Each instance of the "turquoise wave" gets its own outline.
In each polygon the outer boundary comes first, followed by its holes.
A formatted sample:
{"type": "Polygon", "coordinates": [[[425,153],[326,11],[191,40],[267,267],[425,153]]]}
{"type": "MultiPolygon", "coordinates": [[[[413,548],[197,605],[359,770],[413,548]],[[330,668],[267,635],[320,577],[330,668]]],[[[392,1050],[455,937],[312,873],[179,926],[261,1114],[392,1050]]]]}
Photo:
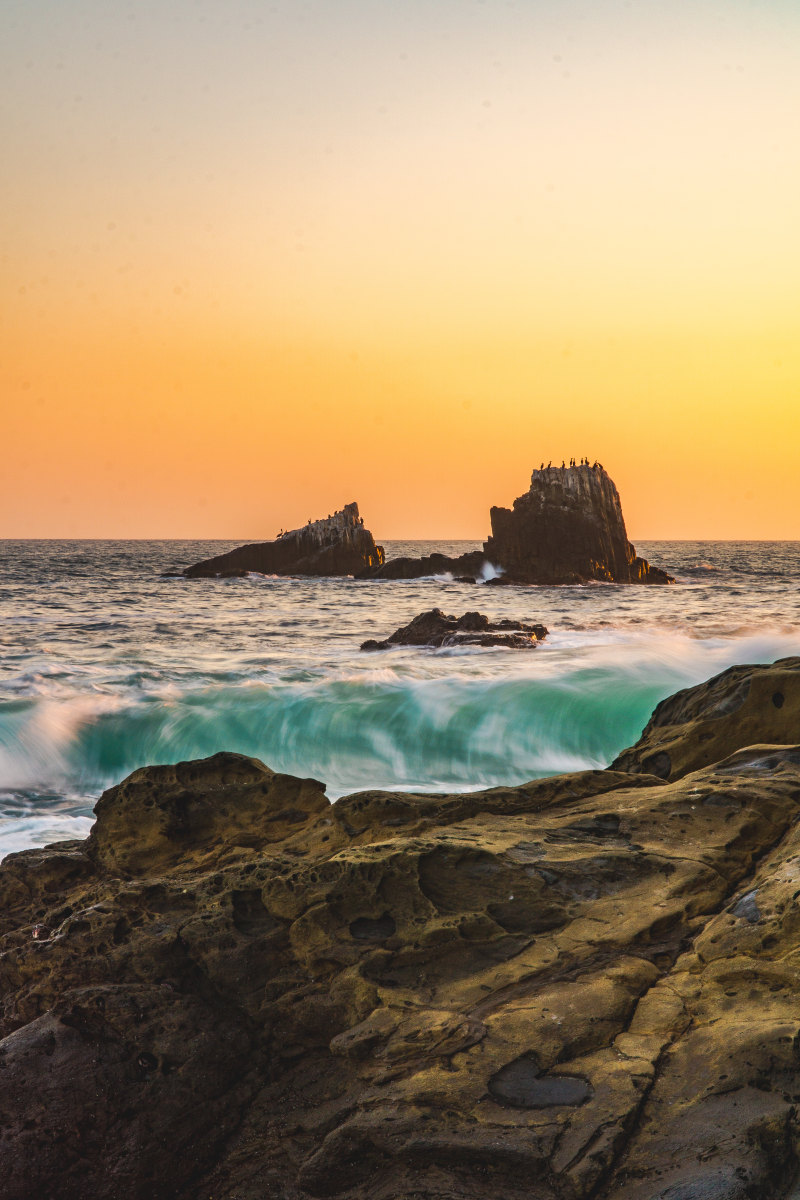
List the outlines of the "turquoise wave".
{"type": "Polygon", "coordinates": [[[92,795],[143,765],[201,757],[226,749],[259,757],[276,770],[323,779],[332,798],[360,788],[461,789],[512,783],[564,771],[606,765],[620,749],[636,740],[657,701],[674,688],[674,682],[625,676],[616,670],[585,668],[560,677],[542,678],[387,680],[326,680],[311,684],[216,686],[166,696],[144,695],[132,702],[92,700],[84,696],[62,701],[33,699],[0,705],[0,752],[6,785],[92,795]]]}

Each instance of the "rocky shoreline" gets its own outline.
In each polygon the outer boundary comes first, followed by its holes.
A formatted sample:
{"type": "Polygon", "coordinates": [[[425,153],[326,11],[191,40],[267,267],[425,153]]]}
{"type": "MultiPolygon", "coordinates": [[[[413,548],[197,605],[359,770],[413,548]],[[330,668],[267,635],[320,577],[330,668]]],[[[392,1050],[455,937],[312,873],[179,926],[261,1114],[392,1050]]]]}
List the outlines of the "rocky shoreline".
{"type": "Polygon", "coordinates": [[[90,838],[11,855],[0,865],[2,983],[3,1195],[8,1200],[175,1200],[333,1197],[390,1200],[791,1200],[798,1175],[800,896],[800,658],[737,668],[660,704],[641,741],[611,767],[461,795],[360,792],[330,806],[320,782],[275,774],[256,760],[233,755],[140,770],[102,796],[90,838]]]}

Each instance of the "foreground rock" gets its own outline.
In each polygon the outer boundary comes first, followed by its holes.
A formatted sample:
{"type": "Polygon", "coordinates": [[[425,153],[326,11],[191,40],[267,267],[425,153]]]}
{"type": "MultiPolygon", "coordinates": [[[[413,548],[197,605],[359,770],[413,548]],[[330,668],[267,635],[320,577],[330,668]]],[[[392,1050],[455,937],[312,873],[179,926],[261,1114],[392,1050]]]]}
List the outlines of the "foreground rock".
{"type": "Polygon", "coordinates": [[[356,503],[351,503],[329,517],[308,523],[305,527],[284,533],[273,541],[242,546],[226,553],[193,565],[185,570],[185,577],[192,578],[242,576],[251,572],[280,575],[333,576],[356,575],[379,568],[384,562],[383,548],[375,544],[372,534],[365,528],[356,503]]]}
{"type": "Polygon", "coordinates": [[[628,540],[618,492],[612,480],[602,467],[597,464],[534,470],[529,491],[515,499],[512,510],[494,506],[490,513],[492,533],[484,548],[487,558],[505,572],[501,582],[552,584],[582,583],[588,580],[629,583],[664,584],[674,581],[667,573],[637,556],[634,547],[628,540]]]}
{"type": "Polygon", "coordinates": [[[653,774],[666,779],[674,779],[712,763],[753,742],[790,743],[800,740],[800,658],[792,657],[767,665],[733,667],[701,685],[679,692],[660,703],[635,746],[623,752],[611,766],[616,769],[653,774]]]}
{"type": "MultiPolygon", "coordinates": [[[[0,1070],[3,1083],[3,1200],[168,1200],[334,1197],[400,1200],[791,1200],[798,1169],[800,1072],[800,921],[798,917],[800,747],[755,745],[671,780],[608,769],[447,797],[362,792],[329,806],[321,783],[275,774],[256,760],[223,753],[205,761],[142,769],[100,798],[90,839],[10,856],[0,867],[0,1070]]],[[[799,660],[769,668],[742,668],[673,701],[691,743],[696,712],[725,724],[746,710],[708,712],[738,696],[747,678],[754,697],[772,670],[781,677],[784,706],[762,705],[765,727],[794,703],[799,660]]]]}
{"type": "Polygon", "coordinates": [[[475,612],[468,612],[460,617],[444,614],[438,607],[416,616],[408,625],[397,630],[384,641],[368,640],[361,644],[361,651],[371,651],[389,649],[395,646],[454,647],[469,645],[506,647],[520,649],[534,649],[547,635],[547,628],[540,624],[528,624],[505,619],[493,624],[485,615],[475,612]]]}

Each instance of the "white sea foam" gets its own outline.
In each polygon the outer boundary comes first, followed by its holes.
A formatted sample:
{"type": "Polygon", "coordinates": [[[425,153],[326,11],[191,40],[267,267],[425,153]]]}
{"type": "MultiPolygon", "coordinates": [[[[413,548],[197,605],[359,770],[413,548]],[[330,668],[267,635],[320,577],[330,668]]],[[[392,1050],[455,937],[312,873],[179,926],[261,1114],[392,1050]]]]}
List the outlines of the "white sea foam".
{"type": "Polygon", "coordinates": [[[12,853],[61,841],[86,838],[93,822],[91,817],[43,815],[45,816],[31,816],[21,819],[3,818],[0,827],[0,858],[12,853]]]}
{"type": "MultiPolygon", "coordinates": [[[[420,612],[438,605],[456,613],[477,607],[475,589],[447,578],[374,583],[266,577],[226,581],[229,587],[188,587],[160,572],[220,552],[228,546],[161,544],[30,544],[14,554],[0,615],[5,680],[0,686],[0,790],[0,849],[47,840],[42,830],[85,829],[93,797],[140,765],[236,750],[259,757],[278,770],[325,780],[331,797],[369,787],[464,791],[561,771],[604,765],[636,737],[660,698],[738,663],[765,661],[800,653],[800,595],[790,582],[800,569],[800,547],[714,544],[638,549],[689,581],[669,588],[583,587],[489,588],[480,592],[480,608],[491,617],[544,622],[552,632],[533,653],[467,646],[438,652],[402,647],[381,655],[361,654],[358,647],[366,637],[384,638],[420,612]]],[[[404,546],[404,552],[461,554],[475,545],[404,546]]]]}

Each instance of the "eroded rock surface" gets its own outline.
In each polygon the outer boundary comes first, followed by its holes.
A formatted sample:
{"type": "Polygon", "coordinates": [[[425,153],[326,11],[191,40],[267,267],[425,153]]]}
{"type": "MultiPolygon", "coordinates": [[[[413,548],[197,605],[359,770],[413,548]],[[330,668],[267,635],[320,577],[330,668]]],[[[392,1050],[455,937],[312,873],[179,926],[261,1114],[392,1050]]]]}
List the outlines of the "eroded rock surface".
{"type": "Polygon", "coordinates": [[[636,555],[635,547],[628,541],[618,492],[611,478],[600,465],[549,467],[533,471],[529,490],[515,500],[511,510],[495,506],[490,511],[492,535],[484,546],[486,557],[506,573],[496,582],[562,584],[594,580],[610,582],[663,584],[674,582],[668,574],[636,555]]]}
{"type": "Polygon", "coordinates": [[[532,649],[548,635],[544,625],[519,622],[506,619],[493,623],[483,614],[476,612],[467,612],[461,617],[445,614],[438,607],[416,616],[408,625],[395,631],[388,639],[381,641],[370,639],[361,644],[361,650],[368,651],[389,649],[395,646],[454,647],[466,645],[475,645],[487,647],[498,646],[519,649],[532,649]]]}
{"type": "Polygon", "coordinates": [[[329,517],[310,522],[304,527],[284,533],[273,541],[242,546],[226,553],[190,566],[184,573],[187,578],[239,576],[252,572],[265,574],[323,576],[356,575],[379,568],[384,562],[383,548],[376,545],[372,534],[365,528],[356,503],[351,503],[329,517]]]}
{"type": "MultiPolygon", "coordinates": [[[[329,806],[320,783],[277,774],[256,760],[222,753],[204,761],[141,769],[100,799],[90,839],[12,855],[0,867],[0,1059],[3,1200],[201,1200],[332,1197],[388,1200],[790,1200],[798,1167],[800,1079],[800,745],[748,746],[674,780],[616,770],[590,771],[475,793],[429,796],[364,791],[329,806]]],[[[703,710],[697,690],[675,701],[670,718],[703,710]]],[[[748,676],[705,686],[719,700],[748,676]]],[[[750,696],[772,669],[750,668],[750,696]]],[[[781,687],[788,707],[797,659],[781,687]]]]}
{"type": "Polygon", "coordinates": [[[612,765],[615,769],[653,774],[666,779],[675,779],[727,756],[740,747],[759,741],[774,743],[791,743],[800,739],[800,657],[781,659],[770,665],[745,665],[732,667],[702,684],[676,693],[659,704],[636,745],[620,754],[612,765]]]}

